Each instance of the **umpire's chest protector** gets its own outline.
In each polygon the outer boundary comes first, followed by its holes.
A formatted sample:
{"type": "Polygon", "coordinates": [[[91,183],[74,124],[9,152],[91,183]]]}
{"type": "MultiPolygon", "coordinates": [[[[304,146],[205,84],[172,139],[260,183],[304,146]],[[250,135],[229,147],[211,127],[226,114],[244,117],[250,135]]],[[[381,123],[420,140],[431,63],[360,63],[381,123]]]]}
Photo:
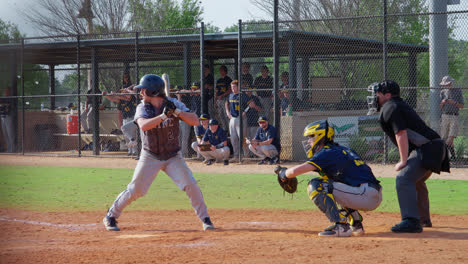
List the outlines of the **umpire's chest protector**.
{"type": "Polygon", "coordinates": [[[179,142],[179,119],[174,117],[168,117],[165,121],[161,122],[158,126],[152,129],[143,132],[142,137],[143,148],[149,151],[159,159],[162,160],[166,160],[176,155],[180,149],[179,142]]]}

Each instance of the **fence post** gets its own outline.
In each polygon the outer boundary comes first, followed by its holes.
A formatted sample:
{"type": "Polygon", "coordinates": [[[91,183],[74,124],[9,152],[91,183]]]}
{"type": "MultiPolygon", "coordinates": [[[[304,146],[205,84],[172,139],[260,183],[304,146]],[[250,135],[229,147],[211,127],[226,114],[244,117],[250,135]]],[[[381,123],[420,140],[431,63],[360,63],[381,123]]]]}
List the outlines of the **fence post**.
{"type": "Polygon", "coordinates": [[[24,87],[24,38],[22,38],[21,41],[21,83],[22,107],[22,122],[21,141],[21,152],[23,156],[25,152],[24,149],[24,144],[25,124],[25,97],[24,99],[25,94],[24,87]]]}
{"type": "Polygon", "coordinates": [[[242,162],[243,144],[244,140],[243,119],[243,114],[242,114],[244,110],[242,107],[242,53],[242,20],[239,20],[238,23],[238,69],[239,101],[239,121],[240,125],[239,134],[239,163],[242,162]]]}
{"type": "Polygon", "coordinates": [[[204,103],[207,98],[206,98],[205,94],[205,90],[204,69],[204,22],[201,22],[200,29],[200,79],[200,83],[201,95],[200,93],[201,99],[200,97],[201,103],[201,113],[204,114],[208,113],[208,109],[205,109],[206,104],[204,103]]]}
{"type": "Polygon", "coordinates": [[[274,101],[273,105],[274,111],[274,125],[277,131],[277,136],[280,140],[281,136],[281,123],[280,119],[281,117],[280,113],[281,109],[278,93],[279,94],[279,52],[278,29],[278,0],[274,0],[274,11],[273,34],[273,61],[274,65],[273,88],[273,101],[274,101]]]}
{"type": "Polygon", "coordinates": [[[78,99],[77,103],[78,111],[78,156],[81,157],[81,72],[80,67],[81,69],[80,56],[81,56],[80,51],[80,34],[78,34],[77,37],[77,75],[78,73],[77,80],[77,89],[78,99]]]}
{"type": "MultiPolygon", "coordinates": [[[[384,0],[383,3],[383,72],[384,80],[387,80],[388,76],[388,72],[387,68],[388,64],[387,59],[388,59],[387,42],[387,0],[384,0]]],[[[384,151],[383,164],[386,164],[388,160],[388,155],[389,145],[388,138],[386,134],[382,132],[384,135],[383,134],[384,144],[384,151]]]]}

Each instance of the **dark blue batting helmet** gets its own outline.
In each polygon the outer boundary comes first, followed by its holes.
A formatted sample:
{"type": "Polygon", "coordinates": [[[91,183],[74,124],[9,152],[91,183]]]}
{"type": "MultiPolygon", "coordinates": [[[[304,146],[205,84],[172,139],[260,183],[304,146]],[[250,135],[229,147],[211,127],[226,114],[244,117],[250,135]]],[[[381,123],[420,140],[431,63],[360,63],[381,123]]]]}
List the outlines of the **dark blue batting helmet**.
{"type": "Polygon", "coordinates": [[[153,74],[146,74],[141,78],[139,84],[135,87],[138,89],[147,89],[148,93],[146,93],[150,96],[159,96],[163,97],[166,96],[165,93],[165,84],[163,80],[160,76],[153,74]]]}

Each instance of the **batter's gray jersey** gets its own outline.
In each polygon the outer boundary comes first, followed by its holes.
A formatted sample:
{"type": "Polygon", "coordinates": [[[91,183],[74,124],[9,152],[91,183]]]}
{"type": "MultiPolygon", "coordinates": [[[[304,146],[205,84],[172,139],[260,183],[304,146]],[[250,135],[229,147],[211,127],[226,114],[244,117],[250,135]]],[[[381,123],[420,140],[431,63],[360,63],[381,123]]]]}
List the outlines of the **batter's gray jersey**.
{"type": "MultiPolygon", "coordinates": [[[[107,216],[118,218],[125,207],[138,198],[146,194],[152,183],[155,179],[159,171],[163,170],[181,190],[185,191],[191,202],[192,206],[201,221],[208,216],[207,210],[203,196],[193,176],[191,171],[188,167],[179,150],[178,138],[171,139],[170,136],[178,135],[179,131],[178,118],[173,117],[169,117],[159,125],[147,131],[141,131],[143,146],[139,160],[134,172],[132,180],[128,185],[126,190],[119,194],[109,211],[107,216]],[[173,155],[172,151],[175,151],[173,155]]],[[[140,118],[152,118],[162,113],[162,107],[159,109],[150,104],[141,103],[137,108],[135,116],[135,122],[140,118]]],[[[191,111],[182,103],[174,98],[168,98],[179,109],[186,112],[191,111]]]]}

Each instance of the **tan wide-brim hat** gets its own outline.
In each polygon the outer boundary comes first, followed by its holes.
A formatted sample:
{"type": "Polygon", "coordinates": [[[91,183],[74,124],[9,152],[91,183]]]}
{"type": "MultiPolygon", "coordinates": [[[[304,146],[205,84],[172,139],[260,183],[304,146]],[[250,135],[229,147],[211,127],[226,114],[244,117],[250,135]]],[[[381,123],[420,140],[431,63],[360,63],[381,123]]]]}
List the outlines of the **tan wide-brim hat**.
{"type": "Polygon", "coordinates": [[[441,86],[446,86],[452,84],[454,81],[454,79],[448,75],[447,75],[443,77],[441,82],[440,83],[441,86]]]}

